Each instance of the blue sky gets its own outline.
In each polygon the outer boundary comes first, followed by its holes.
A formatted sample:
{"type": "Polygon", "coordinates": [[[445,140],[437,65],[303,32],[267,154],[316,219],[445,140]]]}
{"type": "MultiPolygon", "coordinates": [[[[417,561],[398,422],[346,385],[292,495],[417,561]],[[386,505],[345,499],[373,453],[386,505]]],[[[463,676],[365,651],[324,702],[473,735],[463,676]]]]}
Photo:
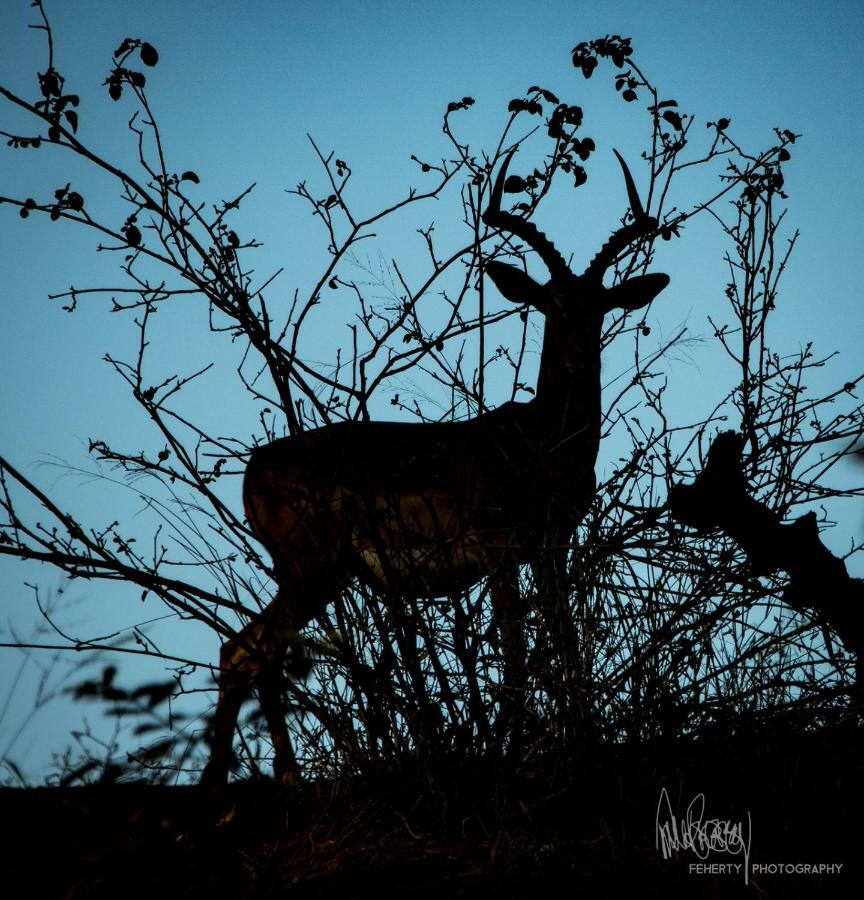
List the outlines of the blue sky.
{"type": "MultiPolygon", "coordinates": [[[[284,189],[321,178],[306,133],[353,165],[353,199],[366,211],[398,197],[418,176],[408,157],[446,153],[439,122],[447,102],[469,95],[478,99],[464,125],[479,147],[493,138],[505,118],[507,101],[537,83],[585,107],[585,132],[599,141],[589,184],[539,220],[565,251],[588,255],[624,208],[623,193],[609,147],[635,160],[648,132],[648,117],[614,97],[608,68],[586,83],[569,62],[575,43],[614,32],[632,37],[639,63],[663,92],[702,120],[731,115],[736,136],[753,148],[769,143],[774,125],[804,134],[786,171],[791,221],[802,233],[784,288],[774,343],[789,353],[812,339],[819,351],[842,354],[826,385],[857,375],[864,318],[858,275],[864,199],[860,166],[863,129],[860,50],[864,29],[859,5],[851,2],[603,2],[207,2],[87,0],[74,4],[48,1],[46,7],[55,29],[59,68],[82,98],[82,133],[104,152],[126,158],[133,149],[124,126],[130,108],[106,100],[102,85],[113,49],[125,35],[147,39],[160,50],[160,65],[149,74],[150,99],[159,116],[173,169],[199,172],[203,197],[211,201],[234,195],[254,181],[258,185],[240,220],[262,242],[260,272],[286,267],[273,295],[285,297],[310,283],[324,258],[322,237],[302,207],[284,189]]],[[[52,458],[85,468],[87,438],[107,435],[128,446],[148,443],[146,425],[101,357],[128,354],[134,337],[128,321],[107,314],[107,302],[88,301],[71,317],[46,297],[73,284],[121,284],[115,258],[93,255],[93,238],[72,228],[19,218],[14,210],[0,206],[0,447],[11,460],[93,524],[140,512],[133,495],[46,466],[52,458]]],[[[719,310],[725,281],[717,232],[700,223],[659,253],[658,264],[674,281],[649,315],[658,335],[685,323],[694,335],[707,335],[706,316],[719,310]]],[[[4,0],[0,36],[0,82],[30,97],[43,54],[28,0],[4,0]]],[[[74,584],[64,596],[77,601],[63,612],[63,622],[85,634],[103,633],[164,614],[160,608],[135,606],[134,592],[74,584]]],[[[104,184],[42,151],[26,155],[1,148],[0,194],[46,193],[70,178],[101,203],[104,184]]],[[[61,584],[53,572],[0,561],[0,618],[25,633],[38,617],[26,580],[49,593],[61,584]]],[[[37,774],[81,716],[81,708],[58,702],[21,732],[11,755],[37,774]]],[[[203,335],[201,312],[191,308],[163,329],[156,364],[186,370],[232,348],[188,335],[203,335]]],[[[200,393],[202,419],[242,438],[255,433],[255,411],[242,404],[226,383],[200,393]]],[[[695,351],[669,375],[698,396],[723,380],[722,366],[695,351]]],[[[17,731],[37,674],[31,661],[0,728],[0,754],[17,731]]],[[[215,658],[215,638],[171,623],[165,639],[205,660],[215,658]]],[[[430,210],[443,241],[459,219],[456,205],[430,210]]],[[[323,345],[340,324],[329,310],[315,326],[323,345]]],[[[847,544],[859,523],[849,518],[830,539],[838,548],[847,544]]],[[[0,674],[15,672],[20,660],[15,651],[0,651],[0,674]]],[[[397,231],[382,253],[413,252],[397,231]]]]}

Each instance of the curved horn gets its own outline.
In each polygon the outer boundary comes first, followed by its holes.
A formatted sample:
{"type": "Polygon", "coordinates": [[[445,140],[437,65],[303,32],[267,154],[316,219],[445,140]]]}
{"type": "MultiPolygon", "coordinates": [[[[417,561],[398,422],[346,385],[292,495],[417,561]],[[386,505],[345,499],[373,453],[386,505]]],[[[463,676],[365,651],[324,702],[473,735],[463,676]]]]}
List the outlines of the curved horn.
{"type": "Polygon", "coordinates": [[[639,221],[645,218],[645,213],[629,168],[617,149],[613,148],[613,152],[617,158],[622,169],[631,210],[635,221],[639,221]]]}
{"type": "Polygon", "coordinates": [[[483,216],[483,220],[488,224],[492,224],[487,221],[487,216],[496,214],[500,214],[500,207],[503,194],[503,187],[507,170],[512,159],[518,149],[518,145],[510,149],[503,163],[495,180],[489,202],[489,206],[483,216]]]}
{"type": "Polygon", "coordinates": [[[593,259],[583,274],[586,277],[598,280],[602,278],[604,273],[614,262],[621,252],[637,239],[655,230],[658,224],[657,219],[645,213],[630,171],[621,155],[612,148],[622,168],[631,211],[634,219],[633,223],[626,225],[614,232],[593,259]]]}
{"type": "Polygon", "coordinates": [[[483,222],[489,226],[508,231],[521,239],[539,255],[555,280],[573,275],[563,257],[554,245],[534,224],[519,216],[500,210],[507,168],[517,149],[515,145],[507,155],[495,180],[487,209],[482,215],[483,222]]]}

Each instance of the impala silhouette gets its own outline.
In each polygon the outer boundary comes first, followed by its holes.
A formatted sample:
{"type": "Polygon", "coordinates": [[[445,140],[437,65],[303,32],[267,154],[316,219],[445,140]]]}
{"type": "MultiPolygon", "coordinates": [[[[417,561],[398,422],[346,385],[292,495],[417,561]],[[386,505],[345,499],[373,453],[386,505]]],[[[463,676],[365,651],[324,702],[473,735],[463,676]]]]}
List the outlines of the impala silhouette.
{"type": "Polygon", "coordinates": [[[355,580],[395,602],[409,598],[447,597],[487,578],[506,684],[518,691],[525,679],[524,603],[519,592],[518,565],[535,561],[549,533],[568,542],[595,493],[594,468],[599,445],[601,416],[600,366],[602,319],[612,309],[633,310],[647,305],[670,281],[665,274],[642,274],[606,288],[602,276],[634,242],[655,232],[659,223],[643,210],[632,177],[620,155],[633,221],[615,231],[583,272],[576,276],[549,239],[526,219],[501,209],[503,186],[514,147],[499,170],[483,220],[489,226],[518,237],[539,255],[552,277],[541,286],[520,268],[493,260],[484,269],[507,301],[530,304],[546,317],[536,393],[529,402],[510,402],[467,421],[440,423],[345,421],[281,439],[252,450],[245,475],[244,503],[249,526],[273,558],[278,593],[261,614],[222,646],[218,697],[204,782],[224,782],[233,761],[232,742],[241,705],[255,687],[273,740],[275,777],[290,784],[299,776],[283,707],[282,680],[286,651],[300,630],[355,580]]]}

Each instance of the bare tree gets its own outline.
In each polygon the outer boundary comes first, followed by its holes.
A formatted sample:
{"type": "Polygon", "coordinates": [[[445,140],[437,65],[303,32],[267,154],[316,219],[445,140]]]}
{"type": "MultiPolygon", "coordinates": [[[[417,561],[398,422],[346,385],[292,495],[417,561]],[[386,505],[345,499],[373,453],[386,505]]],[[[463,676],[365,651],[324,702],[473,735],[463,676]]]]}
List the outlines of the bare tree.
{"type": "MultiPolygon", "coordinates": [[[[326,234],[327,261],[309,292],[290,291],[287,313],[272,277],[253,274],[256,241],[233,222],[252,188],[210,205],[199,199],[203,179],[194,171],[175,172],[146,87],[159,53],[147,41],[127,38],[114,52],[105,84],[109,100],[135,106],[128,125],[137,145],[137,168],[107,160],[86,143],[77,100],[58,69],[50,27],[38,2],[48,53],[32,100],[0,87],[8,107],[30,116],[30,131],[2,131],[13,154],[56,149],[110,177],[129,212],[124,217],[81,194],[53,161],[47,165],[58,186],[46,196],[0,196],[4,209],[90,230],[103,250],[117,253],[123,284],[73,288],[58,295],[69,309],[105,293],[134,326],[130,358],[108,360],[150,422],[161,449],[147,454],[91,440],[93,460],[136,485],[149,508],[176,531],[171,549],[157,526],[145,544],[122,522],[86,524],[67,512],[17,465],[0,457],[0,551],[11,557],[52,564],[71,578],[129,582],[180,615],[205,623],[233,647],[248,645],[278,582],[283,591],[293,562],[282,554],[290,542],[256,513],[250,525],[226,497],[225,482],[284,446],[321,448],[310,435],[363,433],[388,411],[443,435],[463,420],[478,422],[518,403],[537,408],[524,368],[535,315],[526,307],[500,309],[482,285],[484,268],[508,298],[550,314],[553,305],[608,298],[568,364],[595,364],[590,448],[575,474],[549,466],[553,483],[543,489],[567,513],[524,538],[531,546],[510,562],[510,634],[497,641],[492,614],[495,566],[482,566],[468,582],[447,584],[447,603],[431,603],[415,591],[396,604],[374,581],[342,579],[326,599],[288,623],[278,649],[291,642],[287,680],[273,670],[292,708],[288,723],[264,687],[264,713],[283,752],[290,734],[302,773],[328,775],[410,763],[420,749],[429,766],[448,757],[484,758],[514,744],[502,720],[502,695],[519,697],[518,763],[544,751],[577,752],[588,744],[698,733],[713,723],[785,711],[847,708],[853,658],[830,635],[837,618],[813,619],[819,600],[783,603],[783,574],[752,565],[747,550],[715,530],[697,533],[670,514],[670,491],[700,473],[715,431],[734,426],[747,448],[739,470],[748,490],[781,523],[803,509],[860,494],[827,487],[824,477],[861,437],[862,409],[854,394],[862,375],[816,400],[801,397],[808,371],[827,362],[808,351],[791,358],[770,348],[768,328],[795,233],[783,238],[783,170],[797,135],[779,129],[770,147],[754,153],[735,142],[729,118],[708,123],[706,143],[690,135],[696,120],[655,88],[634,60],[629,40],[616,35],[576,46],[572,62],[586,78],[608,63],[623,103],[644,102],[650,126],[642,165],[629,186],[630,214],[579,279],[532,221],[554,188],[584,185],[595,141],[581,135],[583,110],[539,86],[510,101],[499,138],[488,150],[474,150],[460,138],[459,123],[474,103],[469,96],[450,103],[442,119],[448,158],[416,160],[422,185],[374,212],[357,210],[350,197],[351,165],[312,142],[323,176],[315,186],[302,181],[293,191],[326,234]],[[697,421],[671,422],[664,408],[666,362],[686,336],[650,343],[647,316],[626,314],[664,286],[646,274],[657,241],[686,240],[686,224],[695,216],[714,217],[729,249],[728,309],[711,313],[715,338],[734,361],[740,375],[697,421]],[[150,338],[157,313],[191,301],[206,304],[216,358],[227,339],[243,348],[236,374],[260,416],[260,432],[247,440],[203,428],[191,394],[210,369],[154,375],[149,370],[150,338]],[[455,207],[452,232],[421,228],[425,271],[393,262],[385,276],[356,276],[359,247],[388,221],[400,221],[435,197],[455,207]],[[350,339],[322,362],[311,359],[306,338],[316,308],[331,306],[337,296],[350,339]],[[600,395],[599,357],[612,341],[632,346],[632,366],[600,395]],[[695,166],[718,172],[711,195],[674,203],[680,173],[695,166]],[[628,453],[589,486],[600,441],[627,443],[628,453]],[[489,385],[508,378],[510,403],[489,412],[489,385]],[[535,251],[553,278],[541,289],[525,272],[535,251]],[[422,403],[396,388],[410,377],[438,402],[422,403]],[[494,178],[518,146],[523,174],[494,178]],[[625,309],[601,326],[603,310],[616,305],[625,309]],[[647,286],[638,303],[625,301],[635,285],[647,286]],[[290,633],[315,617],[303,640],[290,633]],[[274,554],[275,570],[255,536],[274,554]]],[[[260,731],[255,721],[240,729],[243,770],[258,771],[260,731]]],[[[193,661],[144,644],[136,649],[174,662],[179,686],[193,661]]],[[[326,464],[310,486],[334,503],[326,464]]],[[[525,473],[516,467],[495,472],[498,483],[525,473]]],[[[97,648],[101,642],[75,640],[70,648],[97,648]]],[[[451,445],[463,464],[473,451],[451,445]]],[[[375,444],[376,468],[389,461],[375,444]]],[[[234,731],[235,709],[223,731],[234,731]]]]}

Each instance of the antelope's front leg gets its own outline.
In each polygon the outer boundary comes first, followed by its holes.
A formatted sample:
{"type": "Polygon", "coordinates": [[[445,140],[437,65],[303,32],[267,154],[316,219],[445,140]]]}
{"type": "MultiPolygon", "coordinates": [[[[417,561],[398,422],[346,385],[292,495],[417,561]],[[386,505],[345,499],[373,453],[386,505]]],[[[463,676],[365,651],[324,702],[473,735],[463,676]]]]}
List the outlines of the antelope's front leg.
{"type": "Polygon", "coordinates": [[[511,736],[510,745],[511,752],[518,752],[519,742],[517,733],[524,711],[527,679],[526,666],[525,605],[519,589],[518,568],[515,563],[502,568],[492,579],[490,586],[496,629],[504,664],[503,677],[503,697],[499,711],[500,722],[499,733],[502,737],[509,731],[511,736]]]}

